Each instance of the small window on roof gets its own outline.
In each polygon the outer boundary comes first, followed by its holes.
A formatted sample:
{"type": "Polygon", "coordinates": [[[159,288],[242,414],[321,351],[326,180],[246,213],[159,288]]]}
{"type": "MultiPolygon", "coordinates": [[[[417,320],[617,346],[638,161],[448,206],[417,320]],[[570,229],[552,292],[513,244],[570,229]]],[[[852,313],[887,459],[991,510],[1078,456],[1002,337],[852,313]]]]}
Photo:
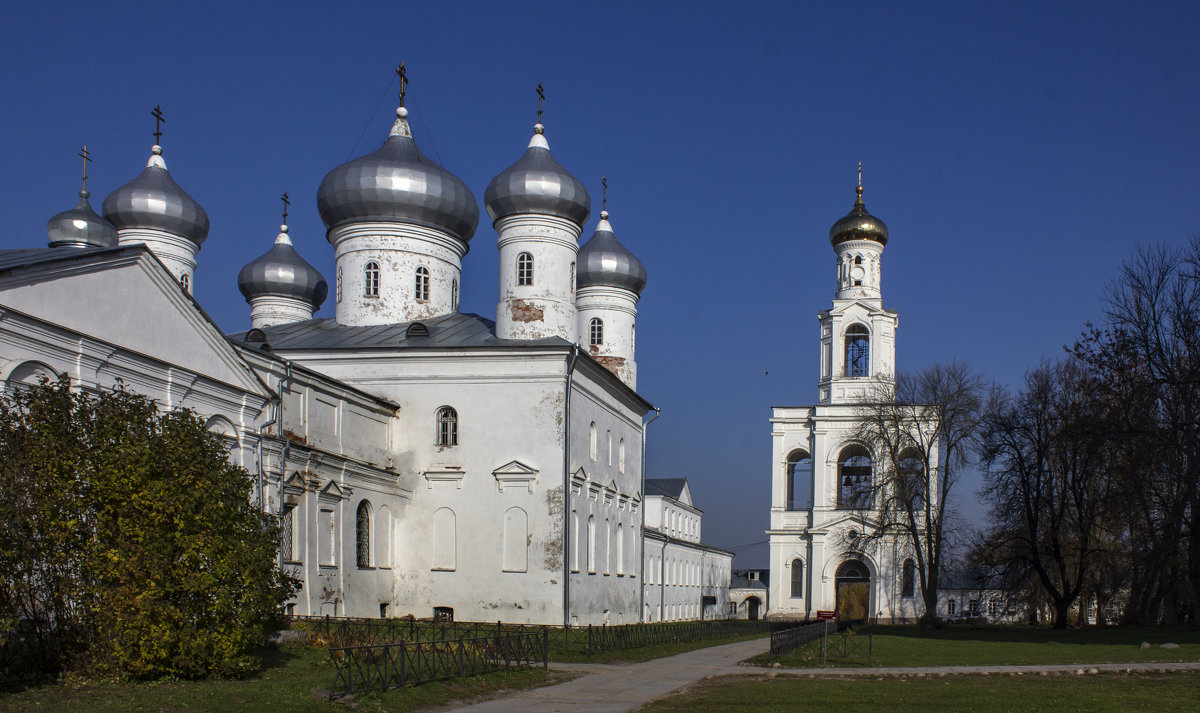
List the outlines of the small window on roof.
{"type": "Polygon", "coordinates": [[[414,322],[406,329],[406,338],[417,337],[426,337],[430,335],[429,329],[424,323],[418,322],[414,322]]]}
{"type": "Polygon", "coordinates": [[[264,343],[267,341],[265,333],[262,329],[254,328],[247,332],[243,340],[248,343],[264,343]]]}

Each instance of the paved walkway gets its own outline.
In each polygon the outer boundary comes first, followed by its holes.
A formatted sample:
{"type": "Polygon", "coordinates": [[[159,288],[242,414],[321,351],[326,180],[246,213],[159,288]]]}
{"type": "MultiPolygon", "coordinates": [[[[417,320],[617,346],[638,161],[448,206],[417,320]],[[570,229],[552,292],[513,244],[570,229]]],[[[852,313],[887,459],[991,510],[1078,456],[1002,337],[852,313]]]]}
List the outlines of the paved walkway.
{"type": "Polygon", "coordinates": [[[568,682],[525,691],[500,698],[455,709],[475,713],[622,713],[638,710],[650,702],[679,690],[706,677],[720,675],[806,676],[811,677],[878,676],[885,675],[936,676],[955,674],[1025,674],[1036,675],[1056,673],[1085,674],[1097,671],[1200,671],[1200,662],[1170,662],[1099,664],[841,668],[807,669],[767,668],[739,666],[738,662],[767,651],[769,640],[765,638],[701,649],[669,657],[634,664],[549,664],[552,668],[577,672],[583,675],[568,682]]]}

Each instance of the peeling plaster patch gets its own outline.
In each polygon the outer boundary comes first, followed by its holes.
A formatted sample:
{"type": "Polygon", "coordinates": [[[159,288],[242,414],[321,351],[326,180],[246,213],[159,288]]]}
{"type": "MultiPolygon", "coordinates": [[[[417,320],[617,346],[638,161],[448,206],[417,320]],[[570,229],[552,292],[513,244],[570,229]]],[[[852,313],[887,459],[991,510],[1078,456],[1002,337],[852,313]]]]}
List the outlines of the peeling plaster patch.
{"type": "Polygon", "coordinates": [[[550,524],[550,531],[542,546],[545,568],[553,572],[561,570],[563,563],[562,555],[563,527],[562,519],[564,510],[563,501],[563,490],[560,486],[546,491],[547,512],[550,524]]]}
{"type": "Polygon", "coordinates": [[[620,376],[621,370],[625,367],[626,359],[621,357],[607,356],[601,356],[593,354],[594,358],[603,366],[615,375],[620,376]]]}
{"type": "Polygon", "coordinates": [[[514,322],[539,322],[543,320],[544,310],[522,299],[513,299],[510,304],[510,314],[514,322]]]}
{"type": "Polygon", "coordinates": [[[554,431],[556,435],[556,441],[560,448],[564,445],[565,398],[563,393],[556,390],[545,394],[541,399],[537,410],[539,417],[546,416],[554,423],[554,431]]]}

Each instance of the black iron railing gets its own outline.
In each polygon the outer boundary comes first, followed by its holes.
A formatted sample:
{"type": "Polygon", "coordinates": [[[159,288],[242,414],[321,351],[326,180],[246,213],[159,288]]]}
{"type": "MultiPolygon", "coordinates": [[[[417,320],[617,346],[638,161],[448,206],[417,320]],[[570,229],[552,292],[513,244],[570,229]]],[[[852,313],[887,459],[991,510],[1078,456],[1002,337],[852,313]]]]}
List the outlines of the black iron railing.
{"type": "Polygon", "coordinates": [[[841,631],[827,619],[816,623],[774,631],[771,637],[771,657],[777,657],[790,653],[799,658],[827,667],[830,658],[845,661],[852,659],[865,660],[866,665],[870,665],[873,657],[873,634],[858,634],[852,629],[841,631]]]}
{"type": "Polygon", "coordinates": [[[823,647],[824,641],[829,636],[829,619],[814,623],[775,631],[771,635],[770,653],[774,657],[781,656],[802,646],[806,646],[818,641],[823,647]]]}
{"type": "Polygon", "coordinates": [[[547,631],[526,633],[508,632],[435,641],[407,642],[330,648],[330,655],[336,669],[336,679],[330,694],[331,698],[440,680],[471,676],[514,667],[547,666],[549,658],[547,631]]]}

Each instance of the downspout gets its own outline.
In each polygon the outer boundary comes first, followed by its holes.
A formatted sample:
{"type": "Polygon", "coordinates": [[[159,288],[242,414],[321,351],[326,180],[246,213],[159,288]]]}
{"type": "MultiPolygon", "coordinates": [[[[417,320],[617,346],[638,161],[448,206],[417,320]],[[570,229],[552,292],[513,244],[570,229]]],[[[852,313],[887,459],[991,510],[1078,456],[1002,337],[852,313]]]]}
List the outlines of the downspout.
{"type": "MultiPolygon", "coordinates": [[[[653,417],[642,423],[641,444],[641,494],[642,498],[641,507],[641,543],[645,548],[645,534],[646,512],[645,508],[646,488],[646,460],[647,426],[661,416],[661,408],[655,408],[655,413],[653,417]]],[[[640,593],[639,599],[643,606],[639,607],[640,621],[645,622],[645,552],[643,551],[640,564],[640,581],[639,585],[640,593]]]]}
{"type": "Polygon", "coordinates": [[[569,592],[570,578],[570,549],[571,545],[570,518],[571,507],[570,496],[571,436],[570,429],[571,425],[570,412],[573,374],[579,355],[579,345],[572,345],[571,359],[567,369],[565,384],[564,425],[563,503],[563,628],[570,626],[569,592]]]}

